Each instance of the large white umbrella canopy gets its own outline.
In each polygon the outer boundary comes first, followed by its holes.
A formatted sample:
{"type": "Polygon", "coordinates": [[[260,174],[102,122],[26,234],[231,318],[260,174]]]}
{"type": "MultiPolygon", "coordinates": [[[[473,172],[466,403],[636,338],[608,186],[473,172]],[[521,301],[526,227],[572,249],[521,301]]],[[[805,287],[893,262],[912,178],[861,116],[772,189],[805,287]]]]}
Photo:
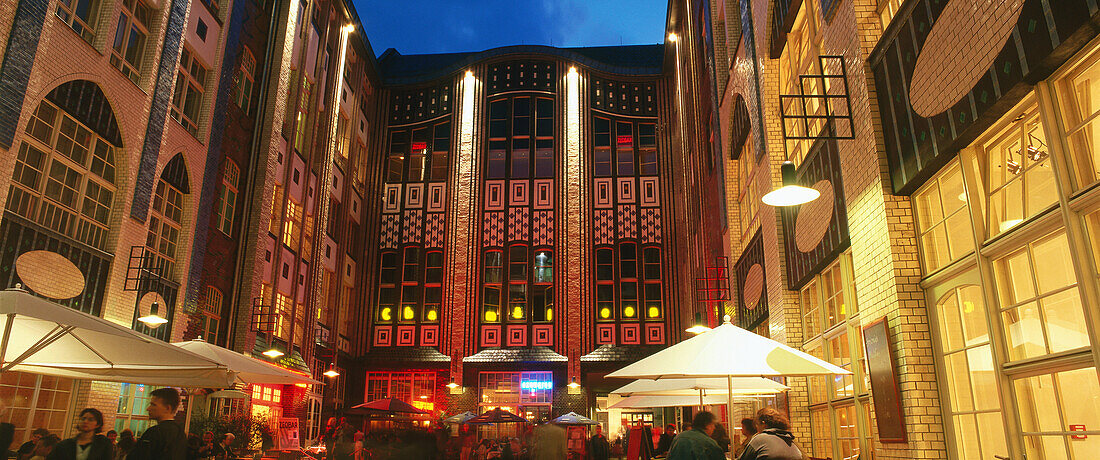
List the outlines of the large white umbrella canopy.
{"type": "Polygon", "coordinates": [[[610,378],[651,379],[683,378],[804,376],[819,375],[847,375],[851,372],[801,351],[733,325],[726,315],[724,324],[674,345],[607,375],[610,378]]]}
{"type": "Polygon", "coordinates": [[[71,378],[170,386],[223,388],[231,386],[234,380],[228,368],[217,362],[101,318],[78,311],[32,295],[20,289],[0,290],[0,371],[20,371],[71,378]]]}
{"type": "Polygon", "coordinates": [[[198,339],[194,340],[173,343],[172,345],[204,357],[212,361],[225,365],[234,375],[238,382],[248,384],[321,384],[322,382],[263,361],[198,339]]]}
{"type": "Polygon", "coordinates": [[[640,379],[630,383],[611,392],[613,394],[626,396],[643,395],[670,396],[696,396],[701,393],[708,395],[725,395],[729,393],[736,395],[767,394],[774,394],[790,389],[787,386],[770,379],[758,377],[737,377],[730,381],[726,378],[665,379],[658,380],[640,379]]]}
{"type": "MultiPolygon", "coordinates": [[[[637,395],[624,398],[618,402],[607,407],[611,409],[645,408],[664,407],[684,407],[704,405],[723,405],[728,403],[726,395],[706,395],[701,399],[697,396],[672,396],[650,395],[637,395]]],[[[742,395],[734,398],[739,399],[749,398],[749,396],[742,395]]],[[[762,397],[764,396],[758,395],[754,397],[762,397]]]]}

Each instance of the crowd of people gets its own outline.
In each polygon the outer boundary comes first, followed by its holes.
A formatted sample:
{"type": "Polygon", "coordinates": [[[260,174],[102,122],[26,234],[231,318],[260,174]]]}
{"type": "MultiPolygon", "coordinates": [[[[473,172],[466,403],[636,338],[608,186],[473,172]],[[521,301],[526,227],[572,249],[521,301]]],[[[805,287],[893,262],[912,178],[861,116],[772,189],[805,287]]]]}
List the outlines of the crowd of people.
{"type": "Polygon", "coordinates": [[[170,388],[160,388],[150,393],[146,410],[151,422],[156,422],[138,437],[129,429],[118,432],[111,430],[104,433],[104,415],[96,408],[83,408],[75,425],[76,435],[65,439],[42,428],[35,429],[28,441],[19,446],[15,452],[10,451],[13,427],[10,423],[0,427],[0,458],[13,458],[17,460],[171,460],[222,459],[235,458],[232,446],[234,435],[228,432],[217,437],[209,431],[202,436],[185,434],[182,426],[173,419],[180,405],[180,396],[177,390],[170,388]]]}
{"type": "MultiPolygon", "coordinates": [[[[636,426],[611,443],[598,424],[585,442],[585,453],[582,457],[568,449],[565,428],[551,424],[542,424],[517,436],[480,439],[475,431],[452,437],[441,426],[434,431],[419,429],[373,431],[365,435],[342,418],[330,419],[321,437],[325,460],[433,459],[445,457],[463,460],[571,460],[648,459],[663,456],[668,460],[722,460],[730,446],[730,436],[713,413],[702,411],[694,416],[690,425],[677,434],[675,425],[669,425],[656,433],[648,427],[636,426]]],[[[92,408],[83,409],[75,426],[76,435],[65,439],[44,429],[34,429],[29,440],[10,452],[13,429],[12,424],[0,424],[0,458],[14,458],[18,460],[187,460],[236,458],[233,446],[236,437],[231,433],[216,435],[212,432],[187,435],[174,418],[180,403],[179,393],[170,387],[151,391],[147,410],[150,420],[156,422],[136,438],[131,430],[103,432],[105,418],[99,410],[92,408]]],[[[741,460],[802,460],[804,456],[791,431],[788,419],[773,408],[763,408],[754,417],[741,420],[741,442],[736,447],[734,458],[741,460]]]]}

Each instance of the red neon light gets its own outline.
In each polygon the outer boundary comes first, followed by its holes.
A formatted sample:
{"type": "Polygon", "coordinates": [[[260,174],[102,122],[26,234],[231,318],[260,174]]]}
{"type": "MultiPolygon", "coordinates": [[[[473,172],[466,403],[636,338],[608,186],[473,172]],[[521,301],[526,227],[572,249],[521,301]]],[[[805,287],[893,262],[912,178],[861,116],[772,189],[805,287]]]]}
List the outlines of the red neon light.
{"type": "Polygon", "coordinates": [[[617,138],[617,144],[632,144],[633,142],[633,137],[630,135],[618,135],[617,138]]]}
{"type": "Polygon", "coordinates": [[[434,411],[434,403],[432,402],[418,401],[414,401],[410,404],[415,408],[426,411],[434,411]]]}
{"type": "Polygon", "coordinates": [[[412,150],[415,151],[422,150],[426,150],[427,148],[427,143],[425,142],[412,142],[412,150]]]}
{"type": "MultiPolygon", "coordinates": [[[[1070,425],[1070,431],[1075,432],[1087,431],[1085,425],[1081,424],[1070,425]]],[[[1071,435],[1071,439],[1078,440],[1082,440],[1087,439],[1088,436],[1083,434],[1074,434],[1076,435],[1071,435]]]]}

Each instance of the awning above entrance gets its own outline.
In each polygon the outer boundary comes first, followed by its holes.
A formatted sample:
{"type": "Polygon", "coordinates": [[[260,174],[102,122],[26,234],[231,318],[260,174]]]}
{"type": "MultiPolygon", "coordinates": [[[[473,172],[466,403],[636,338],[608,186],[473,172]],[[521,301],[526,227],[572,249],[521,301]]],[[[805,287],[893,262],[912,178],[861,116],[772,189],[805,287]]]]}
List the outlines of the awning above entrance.
{"type": "Polygon", "coordinates": [[[374,347],[366,354],[361,357],[364,361],[373,363],[384,362],[402,362],[435,363],[450,364],[451,357],[443,354],[434,348],[421,346],[417,347],[400,347],[374,347]]]}
{"type": "Polygon", "coordinates": [[[584,355],[580,359],[580,363],[614,363],[633,362],[649,356],[665,347],[661,345],[629,345],[615,346],[606,344],[600,346],[588,354],[584,355]]]}
{"type": "Polygon", "coordinates": [[[568,358],[555,352],[547,347],[538,346],[534,347],[512,348],[490,348],[483,350],[476,354],[463,358],[463,363],[563,363],[568,362],[568,358]]]}

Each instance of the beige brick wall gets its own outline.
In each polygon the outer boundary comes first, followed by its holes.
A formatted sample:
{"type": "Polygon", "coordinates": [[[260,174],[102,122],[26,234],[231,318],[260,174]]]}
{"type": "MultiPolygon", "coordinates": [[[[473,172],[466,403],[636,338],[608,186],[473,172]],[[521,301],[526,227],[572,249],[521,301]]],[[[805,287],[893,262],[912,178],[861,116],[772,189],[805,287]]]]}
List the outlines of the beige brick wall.
{"type": "MultiPolygon", "coordinates": [[[[864,61],[881,33],[874,0],[842,1],[830,23],[822,22],[821,53],[845,56],[856,138],[838,141],[855,276],[855,288],[861,326],[886,316],[892,336],[909,443],[899,444],[873,443],[876,459],[944,458],[946,454],[928,320],[919,283],[920,274],[912,213],[908,197],[892,196],[881,141],[879,119],[873,104],[873,81],[864,61]]],[[[764,237],[768,298],[770,309],[769,329],[773,339],[798,347],[803,342],[797,294],[786,289],[784,250],[778,211],[762,204],[759,218],[764,237]]],[[[770,0],[751,0],[763,101],[764,128],[768,150],[766,159],[759,167],[767,168],[770,184],[763,192],[780,185],[779,166],[785,156],[779,113],[779,61],[766,59],[770,41],[770,0]]],[[[720,111],[724,120],[729,119],[735,94],[744,94],[751,114],[755,112],[749,92],[755,91],[745,72],[745,50],[737,50],[738,43],[728,43],[731,55],[736,53],[720,111]]],[[[808,442],[809,424],[805,378],[789,378],[791,418],[797,436],[808,442]]],[[[728,165],[727,172],[731,217],[736,216],[738,185],[737,165],[728,165]]],[[[743,244],[738,234],[731,234],[728,246],[735,261],[743,244]]],[[[728,129],[723,128],[725,146],[729,146],[728,129]]]]}

